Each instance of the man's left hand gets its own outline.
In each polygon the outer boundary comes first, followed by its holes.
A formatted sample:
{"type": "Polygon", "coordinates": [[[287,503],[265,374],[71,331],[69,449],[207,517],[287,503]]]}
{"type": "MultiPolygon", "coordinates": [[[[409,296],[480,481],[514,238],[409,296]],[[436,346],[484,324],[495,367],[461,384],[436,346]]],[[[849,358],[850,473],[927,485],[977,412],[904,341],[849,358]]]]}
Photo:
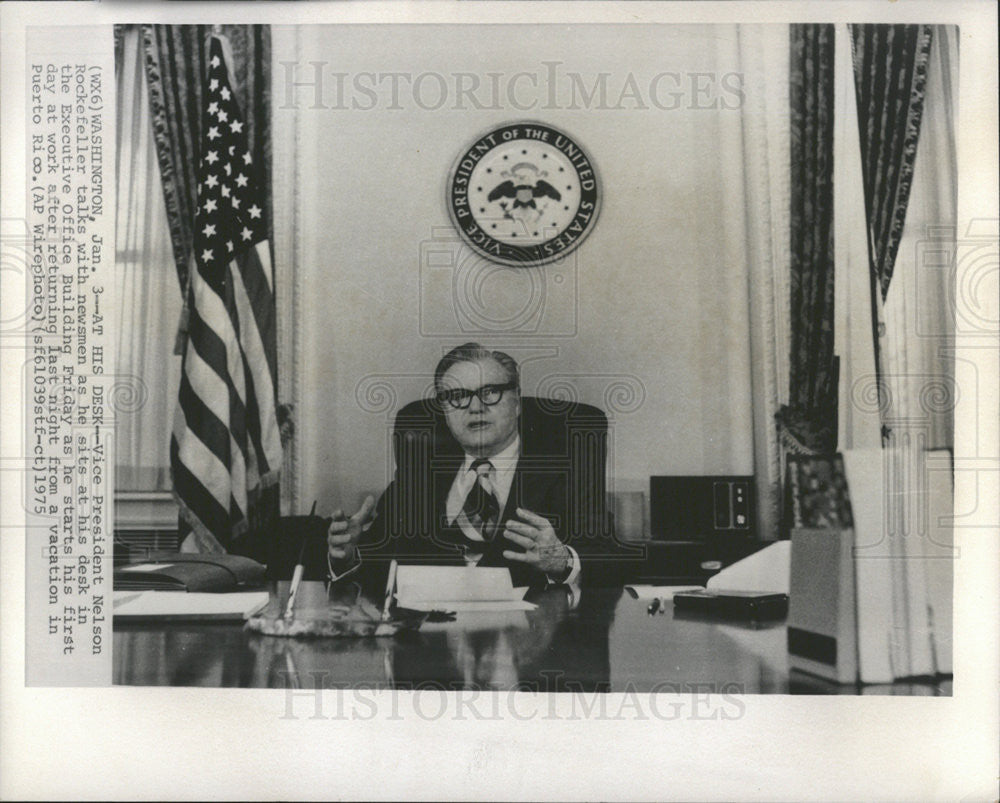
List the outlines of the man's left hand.
{"type": "Polygon", "coordinates": [[[571,565],[572,559],[568,548],[558,539],[550,522],[543,517],[519,507],[516,511],[517,519],[508,520],[505,524],[504,537],[525,549],[524,553],[507,549],[503,553],[504,558],[529,564],[550,577],[560,577],[565,575],[571,565]]]}

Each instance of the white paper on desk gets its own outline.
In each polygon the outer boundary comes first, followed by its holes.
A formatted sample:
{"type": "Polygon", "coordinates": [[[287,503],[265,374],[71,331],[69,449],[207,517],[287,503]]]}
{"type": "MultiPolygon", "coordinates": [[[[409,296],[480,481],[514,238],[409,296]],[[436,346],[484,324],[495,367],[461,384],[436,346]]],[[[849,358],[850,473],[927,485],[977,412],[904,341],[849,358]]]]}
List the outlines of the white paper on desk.
{"type": "Polygon", "coordinates": [[[646,585],[639,585],[634,584],[625,586],[626,590],[637,599],[642,600],[650,600],[657,598],[672,602],[674,594],[683,592],[694,591],[702,591],[705,587],[694,585],[666,586],[646,585]]]}
{"type": "Polygon", "coordinates": [[[137,617],[191,619],[246,619],[266,606],[269,600],[268,591],[224,593],[207,593],[175,591],[150,591],[130,592],[116,591],[114,595],[113,615],[117,617],[137,617]]]}
{"type": "Polygon", "coordinates": [[[166,563],[144,563],[118,567],[117,571],[134,572],[147,572],[170,568],[176,564],[166,563]]]}
{"type": "Polygon", "coordinates": [[[522,611],[534,610],[537,606],[532,603],[522,600],[490,601],[468,601],[439,600],[435,601],[398,601],[399,606],[419,611],[444,610],[458,612],[478,612],[482,613],[491,612],[522,611]]]}
{"type": "Polygon", "coordinates": [[[396,577],[396,601],[399,606],[419,610],[480,611],[531,610],[536,606],[522,600],[528,588],[513,588],[509,569],[456,566],[427,566],[399,565],[396,577]]]}

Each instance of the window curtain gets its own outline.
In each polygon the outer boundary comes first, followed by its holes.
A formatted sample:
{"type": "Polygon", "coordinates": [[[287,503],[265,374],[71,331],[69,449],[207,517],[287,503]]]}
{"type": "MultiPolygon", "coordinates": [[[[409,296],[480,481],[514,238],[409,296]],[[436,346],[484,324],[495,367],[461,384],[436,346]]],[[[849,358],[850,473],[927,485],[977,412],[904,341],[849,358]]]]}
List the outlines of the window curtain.
{"type": "MultiPolygon", "coordinates": [[[[300,207],[303,202],[302,177],[303,166],[298,156],[303,133],[299,110],[294,103],[294,108],[275,113],[271,121],[270,138],[278,146],[272,148],[272,163],[270,167],[273,178],[269,200],[273,208],[272,218],[274,264],[282,267],[275,274],[275,284],[278,363],[278,400],[302,399],[299,381],[303,353],[300,347],[302,311],[301,274],[296,267],[303,261],[300,227],[300,207]]],[[[292,402],[278,405],[277,411],[284,450],[284,457],[281,475],[281,510],[285,514],[298,510],[302,478],[299,469],[299,452],[294,424],[295,410],[292,402]]],[[[271,75],[283,75],[282,62],[300,58],[302,30],[301,26],[274,26],[271,30],[271,75]]]]}
{"type": "MultiPolygon", "coordinates": [[[[881,228],[871,228],[869,200],[874,197],[863,163],[873,149],[862,142],[868,132],[856,72],[858,31],[838,25],[837,94],[837,317],[838,353],[843,355],[844,379],[841,395],[841,443],[843,449],[865,449],[883,459],[882,533],[873,537],[865,547],[870,559],[892,557],[893,617],[899,626],[898,661],[922,671],[950,671],[949,644],[933,642],[930,656],[921,645],[928,621],[927,597],[930,592],[933,616],[950,617],[950,606],[935,595],[951,596],[953,557],[950,521],[934,514],[951,505],[942,498],[951,488],[954,410],[958,398],[954,349],[957,198],[955,140],[958,33],[955,27],[936,26],[929,33],[925,83],[918,102],[922,109],[919,136],[910,155],[909,178],[900,180],[908,197],[898,231],[893,232],[892,203],[884,205],[881,228]],[[879,246],[896,251],[885,272],[877,274],[879,246]]],[[[896,87],[911,84],[912,63],[898,63],[888,57],[881,69],[896,87]]],[[[902,164],[884,167],[882,178],[902,172],[902,164]]],[[[902,113],[913,94],[905,94],[897,108],[902,113]]]]}
{"type": "MultiPolygon", "coordinates": [[[[787,402],[786,385],[789,332],[789,276],[788,220],[790,173],[788,118],[788,27],[777,25],[736,25],[715,27],[716,70],[742,76],[742,100],[738,113],[721,114],[704,126],[703,139],[717,143],[721,232],[717,223],[704,234],[721,240],[724,261],[733,267],[724,287],[716,285],[706,291],[720,306],[717,312],[704,307],[706,326],[718,326],[718,314],[725,314],[731,331],[747,333],[728,357],[730,364],[711,362],[710,371],[724,370],[735,386],[750,387],[750,402],[743,421],[730,414],[727,423],[731,436],[720,439],[734,441],[737,430],[746,428],[756,489],[756,526],[760,539],[772,540],[779,536],[781,459],[774,418],[782,402],[787,402]]],[[[729,458],[729,466],[740,465],[729,458]]]]}
{"type": "Polygon", "coordinates": [[[791,331],[788,403],[776,415],[785,453],[828,453],[836,450],[839,361],[834,353],[834,195],[833,191],[834,111],[834,62],[835,34],[833,25],[795,24],[790,28],[790,160],[791,168],[790,255],[790,311],[791,331]]]}
{"type": "MultiPolygon", "coordinates": [[[[888,349],[884,308],[906,219],[924,107],[927,68],[933,36],[932,26],[910,25],[850,25],[851,38],[868,239],[875,365],[878,379],[876,387],[883,413],[887,411],[886,361],[888,349]]],[[[882,439],[887,444],[891,429],[883,414],[882,439]]]]}
{"type": "Polygon", "coordinates": [[[853,209],[853,233],[838,225],[838,277],[843,273],[844,292],[838,299],[838,322],[843,352],[850,355],[841,403],[842,422],[841,439],[845,449],[887,445],[904,445],[921,450],[954,448],[954,409],[957,402],[954,350],[955,304],[955,250],[957,215],[957,169],[955,137],[958,37],[955,27],[934,26],[927,59],[919,143],[914,152],[907,189],[908,203],[884,300],[881,283],[872,282],[863,201],[866,192],[860,161],[864,149],[859,140],[855,83],[849,66],[855,32],[844,31],[840,48],[846,64],[837,67],[845,114],[837,128],[844,145],[838,152],[838,211],[853,209]],[[872,333],[872,318],[877,315],[880,370],[876,375],[872,333]]]}
{"type": "Polygon", "coordinates": [[[838,425],[838,449],[879,449],[881,445],[880,394],[878,388],[873,345],[873,306],[858,122],[850,40],[846,24],[837,27],[835,70],[835,184],[835,351],[841,358],[838,425]]]}
{"type": "Polygon", "coordinates": [[[788,402],[787,384],[790,335],[790,265],[789,232],[790,187],[789,74],[789,28],[776,25],[743,25],[738,28],[737,68],[744,77],[745,99],[741,115],[741,157],[744,179],[741,191],[745,212],[743,236],[747,257],[753,433],[753,460],[757,497],[756,501],[758,534],[762,539],[771,540],[780,534],[782,458],[775,417],[782,405],[788,402]]]}
{"type": "Polygon", "coordinates": [[[148,91],[143,68],[142,43],[137,26],[115,26],[118,66],[117,87],[117,184],[116,277],[120,305],[117,348],[118,375],[115,382],[116,422],[116,491],[170,491],[168,441],[180,374],[180,359],[172,354],[173,339],[182,307],[182,294],[177,282],[149,110],[148,91]]]}
{"type": "MultiPolygon", "coordinates": [[[[861,106],[856,72],[858,27],[838,29],[838,125],[837,180],[838,352],[845,355],[845,380],[841,395],[841,441],[843,448],[868,448],[891,444],[897,437],[918,442],[920,449],[952,449],[954,428],[953,413],[957,399],[954,352],[954,262],[957,209],[955,137],[955,95],[957,84],[957,29],[939,25],[926,32],[929,45],[919,101],[921,112],[919,148],[915,140],[906,182],[905,225],[895,235],[882,237],[895,253],[885,285],[873,266],[862,155],[871,150],[860,142],[867,127],[860,123],[861,106]]],[[[903,63],[903,73],[917,66],[903,63]]],[[[907,84],[905,77],[893,85],[907,84]]]]}
{"type": "Polygon", "coordinates": [[[932,39],[932,26],[914,25],[866,25],[850,25],[853,55],[872,275],[884,300],[887,294],[905,220],[923,111],[927,68],[932,39]]]}
{"type": "MultiPolygon", "coordinates": [[[[153,127],[178,278],[182,287],[186,288],[193,240],[192,230],[195,214],[197,183],[196,173],[200,158],[199,150],[202,139],[202,88],[206,67],[208,40],[214,26],[198,25],[142,25],[146,73],[149,85],[153,127]]],[[[234,89],[244,115],[253,162],[260,171],[261,187],[270,188],[271,143],[270,138],[270,27],[258,25],[215,25],[231,44],[232,52],[227,58],[233,72],[234,89]]],[[[269,241],[273,242],[271,195],[266,191],[266,211],[269,228],[269,241]]]]}
{"type": "Polygon", "coordinates": [[[882,407],[891,443],[906,437],[918,451],[954,448],[954,411],[957,401],[954,340],[955,316],[955,261],[957,214],[957,166],[955,137],[958,35],[955,27],[935,26],[927,67],[919,147],[914,154],[911,185],[904,227],[900,234],[892,281],[884,300],[883,374],[880,386],[888,391],[882,407]]]}

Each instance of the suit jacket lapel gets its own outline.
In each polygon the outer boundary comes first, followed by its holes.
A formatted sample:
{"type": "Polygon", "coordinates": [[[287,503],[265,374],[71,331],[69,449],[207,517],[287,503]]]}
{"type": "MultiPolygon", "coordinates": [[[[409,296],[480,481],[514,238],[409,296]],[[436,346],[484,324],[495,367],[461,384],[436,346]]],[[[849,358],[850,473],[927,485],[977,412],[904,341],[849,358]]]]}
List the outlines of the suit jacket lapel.
{"type": "Polygon", "coordinates": [[[455,545],[461,545],[465,540],[465,536],[457,526],[452,526],[447,519],[447,498],[458,471],[463,463],[463,458],[449,457],[433,461],[431,470],[433,476],[427,479],[433,484],[434,509],[432,512],[434,524],[433,536],[436,544],[450,553],[455,545]]]}

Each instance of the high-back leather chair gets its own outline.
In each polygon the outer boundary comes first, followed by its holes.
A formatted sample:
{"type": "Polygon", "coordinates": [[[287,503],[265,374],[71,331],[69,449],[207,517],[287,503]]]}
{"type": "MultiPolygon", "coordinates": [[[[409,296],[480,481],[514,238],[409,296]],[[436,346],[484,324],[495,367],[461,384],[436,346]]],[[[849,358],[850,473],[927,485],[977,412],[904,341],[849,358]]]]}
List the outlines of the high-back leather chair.
{"type": "MultiPolygon", "coordinates": [[[[608,420],[601,410],[589,404],[522,395],[519,425],[521,440],[520,466],[565,478],[569,520],[566,527],[575,537],[606,536],[610,530],[606,498],[606,471],[608,420]]],[[[451,465],[461,456],[460,448],[448,430],[443,411],[436,399],[421,399],[405,405],[396,416],[392,437],[398,480],[410,484],[401,491],[406,495],[424,499],[430,489],[424,484],[433,481],[423,472],[405,471],[406,466],[451,465]]],[[[412,532],[426,532],[432,528],[428,509],[405,511],[404,528],[412,532]]]]}

